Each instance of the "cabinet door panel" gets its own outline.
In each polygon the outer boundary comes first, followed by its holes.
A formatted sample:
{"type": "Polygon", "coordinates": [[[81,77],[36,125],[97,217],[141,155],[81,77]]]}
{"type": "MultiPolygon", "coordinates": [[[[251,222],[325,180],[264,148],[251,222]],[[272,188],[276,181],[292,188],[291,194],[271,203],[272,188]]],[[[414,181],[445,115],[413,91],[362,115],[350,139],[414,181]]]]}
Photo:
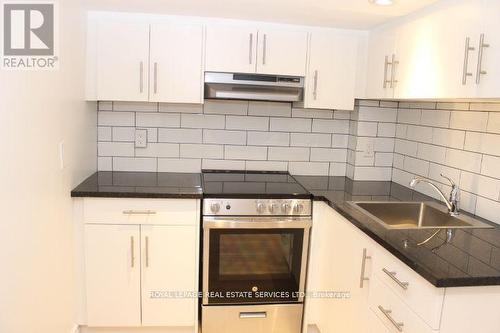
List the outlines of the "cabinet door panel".
{"type": "Polygon", "coordinates": [[[140,245],[139,226],[129,225],[85,225],[85,232],[86,289],[88,326],[100,327],[121,326],[137,326],[141,324],[140,290],[140,245]]]}
{"type": "Polygon", "coordinates": [[[97,33],[97,99],[102,100],[125,101],[148,101],[148,95],[149,24],[114,22],[98,22],[97,33]]]}
{"type": "Polygon", "coordinates": [[[197,271],[196,254],[198,250],[197,243],[197,226],[146,226],[141,226],[142,246],[142,323],[146,326],[195,326],[197,306],[196,297],[169,297],[164,292],[197,292],[197,271]]]}
{"type": "Polygon", "coordinates": [[[348,35],[331,32],[313,32],[310,39],[309,60],[306,89],[305,107],[310,108],[352,110],[354,107],[354,97],[356,73],[357,43],[357,37],[352,35],[348,35]]]}
{"type": "Polygon", "coordinates": [[[371,98],[375,99],[384,98],[393,98],[394,94],[394,90],[390,87],[390,83],[386,83],[384,88],[384,80],[390,80],[391,70],[392,70],[391,66],[385,66],[385,58],[388,57],[388,61],[391,61],[392,56],[395,52],[396,38],[397,33],[395,29],[389,30],[381,30],[371,32],[368,47],[368,54],[366,92],[366,98],[371,98]]]}
{"type": "Polygon", "coordinates": [[[307,32],[282,30],[276,29],[261,29],[258,34],[257,72],[264,74],[292,75],[297,76],[305,76],[307,53],[307,32]]]}
{"type": "Polygon", "coordinates": [[[254,73],[256,66],[257,30],[251,27],[233,26],[217,26],[208,26],[206,30],[206,59],[205,61],[206,71],[231,72],[254,73]]]}
{"type": "Polygon", "coordinates": [[[202,103],[202,60],[203,52],[202,48],[203,30],[202,25],[164,24],[152,24],[151,29],[150,68],[150,101],[157,102],[182,103],[202,103]]]}

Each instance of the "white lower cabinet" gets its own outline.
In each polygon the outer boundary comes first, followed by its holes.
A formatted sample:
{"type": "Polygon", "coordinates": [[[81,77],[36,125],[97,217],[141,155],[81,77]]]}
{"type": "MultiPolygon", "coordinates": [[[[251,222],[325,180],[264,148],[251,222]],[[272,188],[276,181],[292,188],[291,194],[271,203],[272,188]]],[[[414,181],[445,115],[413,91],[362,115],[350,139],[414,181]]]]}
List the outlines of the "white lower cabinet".
{"type": "Polygon", "coordinates": [[[389,333],[391,332],[383,323],[377,316],[374,311],[369,311],[368,316],[368,326],[369,328],[367,332],[370,333],[389,333]]]}
{"type": "Polygon", "coordinates": [[[123,224],[105,224],[105,216],[115,216],[103,208],[103,216],[98,223],[84,225],[85,286],[87,319],[85,324],[89,327],[191,327],[194,333],[197,329],[197,310],[199,231],[199,200],[165,200],[165,206],[161,207],[160,202],[148,203],[149,199],[102,199],[98,206],[96,199],[89,199],[91,209],[92,222],[99,214],[95,208],[110,203],[122,210],[128,204],[135,203],[125,212],[130,215],[160,215],[154,219],[137,219],[145,224],[129,224],[129,219],[123,224]],[[139,200],[144,200],[144,207],[150,208],[156,206],[163,211],[137,210],[141,205],[139,200]],[[168,206],[175,207],[169,216],[168,206]],[[156,224],[147,224],[146,220],[156,224]]]}

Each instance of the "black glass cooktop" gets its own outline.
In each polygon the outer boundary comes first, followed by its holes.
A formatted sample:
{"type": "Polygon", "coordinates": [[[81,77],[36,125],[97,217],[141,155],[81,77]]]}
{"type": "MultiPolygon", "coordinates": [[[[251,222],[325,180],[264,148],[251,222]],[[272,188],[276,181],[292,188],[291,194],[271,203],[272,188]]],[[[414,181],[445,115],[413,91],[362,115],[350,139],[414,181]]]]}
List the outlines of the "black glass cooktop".
{"type": "Polygon", "coordinates": [[[202,179],[204,193],[204,197],[244,198],[312,198],[311,194],[303,187],[290,175],[286,172],[238,171],[203,170],[202,179]]]}

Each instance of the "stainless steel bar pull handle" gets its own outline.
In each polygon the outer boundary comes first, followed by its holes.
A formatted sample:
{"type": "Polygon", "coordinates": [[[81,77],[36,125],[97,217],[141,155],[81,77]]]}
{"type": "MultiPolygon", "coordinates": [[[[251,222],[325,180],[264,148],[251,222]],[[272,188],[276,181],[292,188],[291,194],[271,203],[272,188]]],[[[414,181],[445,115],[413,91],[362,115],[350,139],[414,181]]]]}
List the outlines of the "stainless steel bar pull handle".
{"type": "Polygon", "coordinates": [[[404,323],[402,322],[398,322],[391,316],[392,310],[385,309],[380,305],[379,304],[378,308],[386,317],[396,328],[399,332],[403,332],[404,323]]]}
{"type": "Polygon", "coordinates": [[[267,312],[263,311],[261,312],[240,312],[239,314],[239,318],[244,319],[250,319],[263,318],[267,318],[267,312]]]}
{"type": "Polygon", "coordinates": [[[252,64],[253,52],[253,33],[250,33],[249,36],[249,64],[252,64]]]}
{"type": "Polygon", "coordinates": [[[126,210],[122,212],[125,215],[153,215],[157,213],[155,211],[147,210],[126,210]]]}
{"type": "Polygon", "coordinates": [[[394,88],[396,83],[399,82],[395,79],[397,66],[399,63],[399,61],[397,61],[394,54],[393,53],[392,58],[390,63],[391,65],[391,73],[390,84],[390,88],[394,88]]]}
{"type": "Polygon", "coordinates": [[[149,267],[149,238],[147,235],[145,238],[145,266],[148,267],[149,267]]]}
{"type": "Polygon", "coordinates": [[[471,51],[475,50],[475,48],[470,46],[470,39],[471,38],[467,37],[465,43],[465,47],[464,60],[463,67],[462,84],[465,85],[467,84],[467,77],[473,75],[472,73],[468,72],[468,64],[470,50],[471,51]]]}
{"type": "Polygon", "coordinates": [[[408,289],[409,284],[410,283],[399,280],[396,276],[397,273],[395,272],[390,271],[385,268],[383,268],[382,271],[387,275],[403,289],[406,290],[408,289]]]}
{"type": "Polygon", "coordinates": [[[154,64],[154,94],[157,94],[158,90],[158,64],[156,61],[154,64]]]}
{"type": "Polygon", "coordinates": [[[263,39],[263,61],[262,59],[263,65],[266,65],[267,47],[267,36],[268,35],[264,34],[263,39]]]}
{"type": "Polygon", "coordinates": [[[131,267],[134,268],[135,264],[135,259],[134,242],[134,238],[132,235],[130,238],[130,242],[131,258],[131,267]]]}
{"type": "Polygon", "coordinates": [[[366,260],[371,259],[371,258],[372,257],[367,255],[367,250],[365,247],[363,250],[362,262],[361,266],[360,283],[360,288],[362,288],[364,287],[364,283],[365,281],[369,281],[369,277],[365,277],[366,264],[366,260]]]}
{"type": "Polygon", "coordinates": [[[383,87],[384,89],[387,88],[387,84],[391,82],[391,81],[387,79],[388,66],[393,64],[389,62],[389,60],[388,56],[385,56],[384,69],[384,76],[383,87]]]}
{"type": "Polygon", "coordinates": [[[314,75],[314,82],[313,99],[315,100],[317,99],[317,95],[318,79],[318,70],[315,70],[314,75]]]}
{"type": "Polygon", "coordinates": [[[483,54],[484,48],[488,48],[490,46],[489,44],[484,42],[484,33],[480,34],[480,39],[478,51],[478,60],[477,65],[476,80],[476,84],[480,84],[481,76],[482,75],[486,75],[488,71],[483,70],[482,67],[483,54]]]}
{"type": "Polygon", "coordinates": [[[144,89],[143,75],[144,71],[144,65],[142,61],[140,63],[140,93],[143,93],[144,89]]]}

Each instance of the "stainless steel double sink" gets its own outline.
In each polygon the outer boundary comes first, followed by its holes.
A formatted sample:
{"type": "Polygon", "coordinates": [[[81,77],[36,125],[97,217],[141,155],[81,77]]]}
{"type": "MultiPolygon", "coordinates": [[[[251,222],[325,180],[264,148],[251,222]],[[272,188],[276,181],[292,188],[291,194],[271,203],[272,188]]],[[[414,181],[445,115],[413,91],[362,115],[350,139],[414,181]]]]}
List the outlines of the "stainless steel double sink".
{"type": "Polygon", "coordinates": [[[434,202],[386,202],[364,201],[359,201],[355,202],[348,202],[359,211],[379,223],[384,227],[388,229],[456,229],[479,228],[492,228],[494,227],[467,215],[450,216],[446,207],[434,202]]]}

